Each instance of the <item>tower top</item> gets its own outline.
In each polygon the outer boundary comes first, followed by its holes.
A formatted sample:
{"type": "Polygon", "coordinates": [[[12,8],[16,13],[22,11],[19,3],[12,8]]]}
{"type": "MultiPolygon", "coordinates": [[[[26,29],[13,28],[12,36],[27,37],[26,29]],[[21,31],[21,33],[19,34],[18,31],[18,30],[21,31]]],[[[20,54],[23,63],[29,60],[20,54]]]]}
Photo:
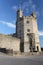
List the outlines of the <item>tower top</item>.
{"type": "Polygon", "coordinates": [[[31,15],[35,18],[36,18],[36,13],[34,11],[31,15]]]}
{"type": "Polygon", "coordinates": [[[22,15],[22,11],[23,10],[19,9],[17,11],[17,18],[22,18],[23,14],[22,15]]]}

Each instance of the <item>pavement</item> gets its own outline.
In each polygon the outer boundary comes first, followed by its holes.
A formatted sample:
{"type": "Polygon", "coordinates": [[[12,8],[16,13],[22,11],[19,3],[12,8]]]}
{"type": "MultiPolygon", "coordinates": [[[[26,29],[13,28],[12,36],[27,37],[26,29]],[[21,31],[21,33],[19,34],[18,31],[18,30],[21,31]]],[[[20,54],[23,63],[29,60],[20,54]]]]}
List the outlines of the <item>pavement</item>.
{"type": "Polygon", "coordinates": [[[1,53],[0,54],[0,65],[43,65],[43,55],[38,55],[34,56],[36,55],[28,56],[11,56],[5,55],[1,53]]]}

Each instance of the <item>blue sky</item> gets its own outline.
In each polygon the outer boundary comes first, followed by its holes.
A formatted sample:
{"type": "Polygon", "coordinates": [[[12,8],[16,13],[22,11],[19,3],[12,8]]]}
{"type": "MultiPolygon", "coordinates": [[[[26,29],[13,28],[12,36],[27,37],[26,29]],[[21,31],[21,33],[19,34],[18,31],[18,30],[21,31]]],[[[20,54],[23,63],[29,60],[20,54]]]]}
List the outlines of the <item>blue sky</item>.
{"type": "Polygon", "coordinates": [[[0,0],[0,33],[5,34],[9,34],[17,32],[16,31],[16,12],[19,7],[20,9],[21,4],[20,6],[20,2],[22,2],[22,5],[23,15],[29,15],[33,12],[36,12],[37,18],[38,28],[40,41],[41,46],[43,47],[43,0],[36,0],[38,1],[34,0],[0,0]]]}

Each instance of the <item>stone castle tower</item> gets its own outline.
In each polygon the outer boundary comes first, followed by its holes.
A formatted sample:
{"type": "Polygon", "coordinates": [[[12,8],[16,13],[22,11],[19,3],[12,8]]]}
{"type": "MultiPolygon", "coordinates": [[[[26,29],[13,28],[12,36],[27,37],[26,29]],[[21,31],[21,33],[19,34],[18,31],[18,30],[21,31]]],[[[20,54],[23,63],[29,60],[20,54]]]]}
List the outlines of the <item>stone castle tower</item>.
{"type": "Polygon", "coordinates": [[[16,29],[16,34],[19,39],[20,37],[20,51],[23,52],[38,51],[39,53],[41,50],[39,42],[38,30],[37,23],[36,15],[37,14],[33,13],[29,16],[23,16],[22,11],[20,8],[17,12],[17,16],[16,29]]]}

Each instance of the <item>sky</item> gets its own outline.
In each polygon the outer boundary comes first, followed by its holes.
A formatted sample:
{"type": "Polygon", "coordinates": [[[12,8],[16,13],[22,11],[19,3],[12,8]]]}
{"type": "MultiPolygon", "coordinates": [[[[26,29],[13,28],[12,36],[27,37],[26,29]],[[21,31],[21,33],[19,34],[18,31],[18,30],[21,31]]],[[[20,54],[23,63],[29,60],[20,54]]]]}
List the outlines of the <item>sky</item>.
{"type": "Polygon", "coordinates": [[[37,17],[38,29],[38,31],[40,42],[41,47],[43,47],[43,0],[0,0],[0,34],[11,34],[16,32],[16,25],[17,13],[16,15],[17,10],[21,7],[23,11],[23,16],[28,16],[33,12],[35,12],[37,17]]]}

